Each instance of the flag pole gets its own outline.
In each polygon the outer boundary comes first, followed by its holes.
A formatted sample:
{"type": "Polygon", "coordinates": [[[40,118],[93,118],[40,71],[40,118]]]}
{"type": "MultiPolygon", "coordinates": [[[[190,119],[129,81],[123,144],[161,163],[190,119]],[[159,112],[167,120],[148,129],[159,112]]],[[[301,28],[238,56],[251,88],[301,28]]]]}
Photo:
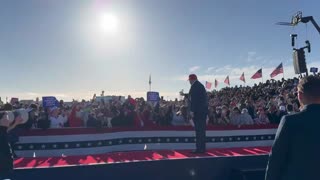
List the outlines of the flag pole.
{"type": "Polygon", "coordinates": [[[151,73],[149,76],[149,91],[151,91],[151,83],[152,85],[151,78],[151,73]]]}
{"type": "Polygon", "coordinates": [[[261,70],[262,83],[263,85],[264,80],[263,82],[263,78],[262,67],[261,70]]]}
{"type": "Polygon", "coordinates": [[[245,88],[245,82],[244,71],[242,75],[243,75],[243,77],[244,81],[243,79],[244,86],[245,88]]]}
{"type": "Polygon", "coordinates": [[[284,67],[282,63],[283,76],[283,79],[285,79],[284,72],[284,67]]]}

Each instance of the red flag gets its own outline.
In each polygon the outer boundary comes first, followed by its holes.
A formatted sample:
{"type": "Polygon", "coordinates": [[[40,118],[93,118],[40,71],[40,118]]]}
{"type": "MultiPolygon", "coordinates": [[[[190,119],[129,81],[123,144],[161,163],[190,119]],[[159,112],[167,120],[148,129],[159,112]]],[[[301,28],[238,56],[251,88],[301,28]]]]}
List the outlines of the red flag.
{"type": "Polygon", "coordinates": [[[218,84],[218,82],[215,78],[215,88],[217,88],[218,84]]]}
{"type": "Polygon", "coordinates": [[[212,83],[207,81],[206,80],[206,84],[205,85],[207,89],[211,89],[212,83]]]}
{"type": "Polygon", "coordinates": [[[251,79],[255,79],[262,78],[262,68],[258,70],[251,78],[251,79]]]}
{"type": "Polygon", "coordinates": [[[224,81],[224,83],[228,84],[229,86],[230,84],[229,77],[228,75],[224,81]]]}
{"type": "Polygon", "coordinates": [[[283,73],[283,67],[282,62],[270,75],[271,79],[272,78],[278,75],[279,74],[283,73]]]}
{"type": "Polygon", "coordinates": [[[240,78],[241,81],[246,82],[245,80],[244,71],[240,78]]]}

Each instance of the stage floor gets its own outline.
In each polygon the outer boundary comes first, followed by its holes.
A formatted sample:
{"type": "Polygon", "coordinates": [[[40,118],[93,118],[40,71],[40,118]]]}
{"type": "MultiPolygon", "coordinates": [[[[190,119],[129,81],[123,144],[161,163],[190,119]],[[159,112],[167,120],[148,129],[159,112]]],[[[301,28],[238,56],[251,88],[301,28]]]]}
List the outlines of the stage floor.
{"type": "MultiPolygon", "coordinates": [[[[202,154],[192,154],[190,150],[155,150],[139,151],[121,152],[117,152],[95,155],[78,156],[58,157],[46,157],[24,158],[17,158],[14,163],[16,169],[42,168],[57,167],[84,166],[83,165],[109,164],[120,163],[139,162],[150,161],[169,160],[186,159],[203,158],[226,157],[250,156],[261,155],[268,155],[270,151],[270,147],[248,147],[246,148],[238,148],[216,149],[208,149],[206,153],[202,154]]],[[[87,153],[90,154],[90,152],[87,153]]]]}

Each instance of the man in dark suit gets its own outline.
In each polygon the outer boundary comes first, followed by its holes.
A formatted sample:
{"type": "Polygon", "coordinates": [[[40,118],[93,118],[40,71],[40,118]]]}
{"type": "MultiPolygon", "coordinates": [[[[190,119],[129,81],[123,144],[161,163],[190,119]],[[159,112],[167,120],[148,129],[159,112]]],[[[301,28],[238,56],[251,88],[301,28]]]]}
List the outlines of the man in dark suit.
{"type": "Polygon", "coordinates": [[[205,88],[198,80],[196,75],[195,74],[191,74],[190,76],[189,74],[189,81],[191,85],[190,92],[189,90],[190,108],[190,114],[193,119],[194,125],[195,125],[196,139],[196,150],[192,153],[204,153],[206,150],[206,121],[208,110],[208,105],[207,94],[205,88]]]}
{"type": "Polygon", "coordinates": [[[320,111],[320,77],[314,76],[307,76],[300,80],[298,87],[298,99],[302,106],[301,112],[284,116],[281,121],[277,131],[274,143],[270,155],[265,178],[267,180],[283,180],[320,179],[320,134],[320,129],[319,131],[320,123],[319,119],[320,111]]]}

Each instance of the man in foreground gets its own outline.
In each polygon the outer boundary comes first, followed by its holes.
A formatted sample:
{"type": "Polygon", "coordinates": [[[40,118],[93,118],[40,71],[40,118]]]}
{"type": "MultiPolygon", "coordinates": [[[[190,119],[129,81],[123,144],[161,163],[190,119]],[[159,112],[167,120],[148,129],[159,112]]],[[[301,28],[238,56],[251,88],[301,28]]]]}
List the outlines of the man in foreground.
{"type": "Polygon", "coordinates": [[[265,178],[267,180],[281,180],[320,179],[320,172],[319,166],[320,158],[319,154],[320,150],[320,130],[319,132],[320,122],[319,118],[320,112],[320,77],[312,76],[302,78],[298,85],[298,97],[299,101],[303,107],[301,112],[295,114],[287,115],[283,117],[278,128],[273,146],[270,155],[265,178]]]}

